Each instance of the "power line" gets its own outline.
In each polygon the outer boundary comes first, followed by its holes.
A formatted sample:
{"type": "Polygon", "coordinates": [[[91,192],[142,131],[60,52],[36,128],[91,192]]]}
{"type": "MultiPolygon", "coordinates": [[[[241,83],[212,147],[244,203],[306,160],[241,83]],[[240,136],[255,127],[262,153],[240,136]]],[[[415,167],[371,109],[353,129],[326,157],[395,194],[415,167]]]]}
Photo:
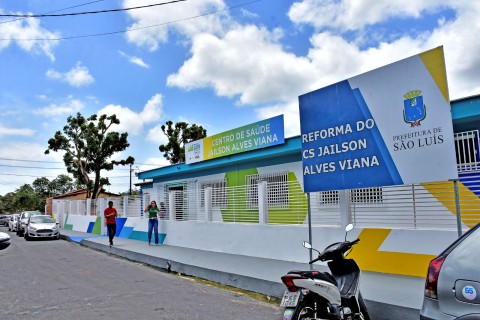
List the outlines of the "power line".
{"type": "Polygon", "coordinates": [[[60,170],[66,170],[66,168],[58,168],[40,167],[36,167],[24,166],[6,165],[0,164],[0,167],[6,167],[19,168],[36,169],[43,169],[60,170]]]}
{"type": "Polygon", "coordinates": [[[160,6],[174,3],[188,1],[186,0],[174,0],[167,2],[148,5],[133,7],[118,9],[112,9],[95,11],[79,12],[74,13],[52,14],[0,14],[0,17],[14,17],[31,18],[50,17],[54,17],[73,16],[80,15],[95,14],[102,13],[119,12],[132,10],[145,8],[152,7],[160,6]]]}
{"type": "Polygon", "coordinates": [[[152,25],[134,28],[116,31],[101,33],[84,35],[72,36],[56,38],[48,38],[28,39],[8,38],[4,38],[0,39],[2,41],[53,41],[68,40],[82,38],[95,37],[111,35],[141,30],[161,26],[181,22],[195,19],[201,17],[216,14],[222,12],[227,11],[258,2],[263,0],[255,0],[252,1],[229,7],[220,10],[208,12],[203,14],[182,19],[174,20],[163,23],[152,25]]]}
{"type": "MultiPolygon", "coordinates": [[[[13,161],[25,162],[29,162],[48,163],[55,163],[59,164],[61,163],[63,164],[65,162],[59,161],[51,161],[33,160],[20,159],[10,158],[6,158],[0,157],[0,160],[13,161]]],[[[137,165],[137,164],[141,165],[156,166],[160,167],[162,165],[157,164],[141,163],[137,162],[133,165],[137,165]]],[[[130,170],[128,169],[120,169],[123,170],[130,170]]]]}
{"type": "MultiPolygon", "coordinates": [[[[106,1],[104,0],[95,0],[97,1],[93,1],[85,3],[84,3],[77,5],[64,8],[46,12],[46,14],[62,11],[70,9],[87,5],[99,2],[106,1]]],[[[11,20],[1,21],[0,24],[8,23],[26,19],[27,18],[18,18],[20,19],[15,19],[11,20]]]]}
{"type": "Polygon", "coordinates": [[[23,162],[34,162],[51,163],[62,163],[64,162],[54,161],[50,161],[34,160],[17,159],[11,158],[4,158],[0,157],[0,160],[18,161],[23,162]]]}

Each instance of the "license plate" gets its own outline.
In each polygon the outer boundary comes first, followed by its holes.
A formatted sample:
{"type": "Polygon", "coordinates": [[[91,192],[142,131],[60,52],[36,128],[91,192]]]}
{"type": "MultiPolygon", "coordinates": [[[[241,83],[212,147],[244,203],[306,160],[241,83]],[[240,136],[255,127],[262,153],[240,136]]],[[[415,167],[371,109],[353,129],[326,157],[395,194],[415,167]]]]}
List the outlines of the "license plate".
{"type": "Polygon", "coordinates": [[[286,290],[283,296],[280,306],[283,307],[296,307],[298,303],[300,296],[300,291],[292,292],[286,290]]]}

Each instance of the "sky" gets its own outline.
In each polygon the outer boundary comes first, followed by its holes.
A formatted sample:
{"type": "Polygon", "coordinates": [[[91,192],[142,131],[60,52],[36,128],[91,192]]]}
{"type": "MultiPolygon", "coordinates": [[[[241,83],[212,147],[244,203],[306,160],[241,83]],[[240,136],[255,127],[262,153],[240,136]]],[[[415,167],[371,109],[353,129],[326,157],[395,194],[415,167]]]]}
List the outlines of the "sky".
{"type": "MultiPolygon", "coordinates": [[[[300,135],[298,96],[439,46],[444,46],[450,100],[480,94],[480,2],[468,0],[314,0],[190,0],[174,2],[166,0],[16,0],[0,0],[0,196],[14,191],[24,184],[31,184],[37,177],[46,177],[50,180],[67,173],[60,153],[44,154],[50,138],[67,124],[67,118],[80,112],[85,118],[95,114],[116,114],[121,123],[112,130],[128,133],[129,148],[115,157],[116,161],[133,155],[136,162],[133,167],[132,182],[138,182],[133,173],[169,165],[157,147],[167,141],[159,127],[167,121],[182,121],[203,126],[212,135],[282,114],[285,119],[285,137],[300,135]],[[87,12],[128,8],[124,11],[50,17],[22,18],[8,15],[87,12]],[[161,4],[146,8],[132,9],[137,6],[161,4]]],[[[130,168],[121,166],[106,173],[112,185],[105,188],[112,192],[124,192],[130,188],[130,168]]]]}

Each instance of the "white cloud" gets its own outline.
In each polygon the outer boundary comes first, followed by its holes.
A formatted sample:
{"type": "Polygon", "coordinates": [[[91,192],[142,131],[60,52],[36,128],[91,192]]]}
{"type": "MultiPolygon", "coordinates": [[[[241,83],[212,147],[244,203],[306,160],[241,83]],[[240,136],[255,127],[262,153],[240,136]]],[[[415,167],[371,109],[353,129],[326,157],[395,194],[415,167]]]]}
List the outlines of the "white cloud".
{"type": "Polygon", "coordinates": [[[144,68],[150,68],[150,66],[144,62],[141,58],[133,56],[128,55],[122,51],[119,51],[119,54],[123,57],[127,58],[127,59],[129,62],[137,65],[144,68]]]}
{"type": "Polygon", "coordinates": [[[163,132],[161,128],[162,124],[160,124],[150,129],[149,130],[146,139],[148,141],[154,142],[155,144],[159,145],[168,143],[168,139],[163,132]]]}
{"type": "MultiPolygon", "coordinates": [[[[222,33],[224,28],[224,24],[229,22],[228,14],[226,11],[208,15],[204,14],[225,9],[225,3],[221,0],[197,0],[152,7],[147,10],[133,10],[126,12],[133,23],[128,29],[159,25],[156,27],[143,29],[126,33],[127,40],[139,46],[146,47],[152,51],[157,50],[160,44],[167,42],[169,32],[173,31],[186,36],[189,38],[196,34],[204,32],[213,33],[222,33]]],[[[124,7],[128,7],[158,3],[156,0],[124,0],[124,7]]]]}
{"type": "Polygon", "coordinates": [[[21,136],[28,137],[33,136],[36,132],[37,131],[27,128],[9,128],[0,123],[0,139],[1,137],[10,136],[21,136]]]}
{"type": "MultiPolygon", "coordinates": [[[[5,40],[0,41],[0,51],[14,44],[15,44],[23,50],[35,54],[44,54],[53,61],[56,59],[53,53],[53,49],[58,43],[58,41],[51,40],[30,40],[24,41],[27,39],[53,39],[61,37],[59,33],[51,32],[41,27],[39,19],[33,18],[27,19],[17,19],[7,23],[2,23],[0,30],[0,38],[5,40]]],[[[0,8],[0,13],[3,12],[0,8]]],[[[23,14],[19,12],[18,14],[23,14]]]]}
{"type": "Polygon", "coordinates": [[[47,148],[45,144],[41,144],[28,142],[11,141],[0,144],[0,157],[4,158],[25,160],[59,162],[54,164],[50,163],[42,163],[38,162],[34,165],[23,162],[2,160],[2,164],[20,166],[52,167],[61,168],[56,170],[48,169],[43,170],[36,168],[32,169],[24,168],[4,167],[2,170],[3,175],[0,175],[0,194],[10,193],[24,184],[30,184],[38,177],[44,176],[51,180],[62,174],[68,174],[63,164],[63,152],[52,152],[48,155],[43,154],[47,148]]]}
{"type": "Polygon", "coordinates": [[[146,171],[154,169],[160,167],[169,166],[171,165],[170,162],[163,157],[157,158],[159,157],[150,157],[145,160],[145,164],[139,165],[139,170],[142,171],[146,171]]]}
{"type": "Polygon", "coordinates": [[[250,25],[231,30],[222,38],[207,34],[198,35],[193,38],[192,57],[186,61],[177,73],[169,76],[167,82],[171,86],[176,86],[186,89],[213,87],[218,95],[230,97],[240,94],[239,103],[244,104],[262,103],[268,101],[285,101],[301,93],[304,87],[318,76],[312,68],[308,59],[287,52],[277,43],[282,34],[278,29],[271,32],[263,28],[250,25]]]}
{"type": "Polygon", "coordinates": [[[83,102],[77,99],[68,98],[70,99],[65,102],[60,104],[53,103],[46,107],[33,110],[33,113],[38,115],[45,116],[58,116],[74,114],[81,111],[85,106],[83,102]]]}
{"type": "Polygon", "coordinates": [[[318,28],[338,28],[342,30],[356,30],[367,25],[371,25],[385,21],[393,17],[407,17],[420,18],[423,12],[433,11],[445,6],[446,1],[432,0],[421,0],[412,2],[407,5],[404,0],[391,0],[387,1],[367,0],[304,0],[293,4],[289,10],[288,15],[292,21],[298,24],[308,24],[318,28]]]}
{"type": "Polygon", "coordinates": [[[57,80],[68,83],[72,86],[77,87],[85,86],[91,84],[95,81],[91,75],[87,67],[83,66],[80,61],[73,67],[68,71],[64,73],[59,72],[52,69],[50,69],[46,72],[46,76],[51,79],[57,80]]]}
{"type": "Polygon", "coordinates": [[[290,137],[295,136],[300,134],[300,129],[299,108],[297,100],[292,100],[290,103],[274,105],[269,107],[260,108],[256,110],[257,117],[262,120],[265,119],[284,114],[285,137],[290,137]]]}
{"type": "MultiPolygon", "coordinates": [[[[298,23],[309,23],[307,12],[331,11],[333,16],[329,21],[319,23],[318,27],[328,26],[330,31],[315,31],[310,38],[310,48],[307,55],[300,56],[287,52],[280,43],[282,32],[249,25],[244,26],[232,25],[230,30],[220,35],[204,33],[194,35],[192,39],[191,56],[176,73],[169,75],[167,84],[189,90],[207,88],[213,88],[218,96],[237,98],[239,104],[257,105],[257,116],[264,118],[284,112],[287,119],[298,119],[298,95],[311,91],[442,45],[444,47],[450,93],[453,99],[475,94],[480,91],[480,44],[477,38],[480,31],[480,3],[465,0],[440,2],[431,0],[420,1],[408,8],[398,9],[402,1],[396,0],[390,4],[359,0],[354,3],[350,1],[304,1],[291,6],[290,15],[298,23]],[[358,39],[351,40],[336,32],[335,28],[347,29],[352,27],[384,22],[386,18],[408,16],[422,19],[422,14],[448,6],[454,12],[448,20],[440,18],[433,30],[401,35],[392,40],[365,33],[360,35],[364,37],[361,48],[358,39]],[[294,10],[299,4],[310,6],[303,11],[304,17],[294,10]],[[371,5],[371,12],[360,15],[371,5]],[[356,15],[354,20],[348,20],[353,11],[356,15]],[[258,104],[271,104],[260,108],[258,104]],[[344,9],[347,4],[354,7],[344,9]]],[[[296,135],[299,131],[297,121],[286,120],[286,131],[296,135]]]]}
{"type": "Polygon", "coordinates": [[[115,131],[123,131],[133,135],[137,135],[140,134],[146,124],[153,123],[163,118],[163,99],[161,94],[156,94],[147,102],[142,111],[138,113],[133,111],[129,108],[118,105],[109,105],[97,112],[98,115],[104,114],[109,115],[115,114],[120,121],[120,125],[114,127],[115,131]]]}

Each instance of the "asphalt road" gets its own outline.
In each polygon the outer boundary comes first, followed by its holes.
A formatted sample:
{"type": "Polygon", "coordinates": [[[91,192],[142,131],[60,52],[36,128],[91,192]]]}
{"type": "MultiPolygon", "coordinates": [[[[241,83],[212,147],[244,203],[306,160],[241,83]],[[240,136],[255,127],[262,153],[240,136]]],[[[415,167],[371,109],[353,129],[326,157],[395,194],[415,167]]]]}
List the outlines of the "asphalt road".
{"type": "MultiPolygon", "coordinates": [[[[260,301],[232,292],[195,282],[189,279],[166,273],[155,269],[61,240],[26,241],[10,232],[12,243],[6,250],[0,251],[0,320],[39,319],[130,319],[167,319],[172,320],[189,319],[281,319],[281,309],[275,305],[260,301]]],[[[0,231],[7,232],[7,228],[2,226],[0,231]]]]}

